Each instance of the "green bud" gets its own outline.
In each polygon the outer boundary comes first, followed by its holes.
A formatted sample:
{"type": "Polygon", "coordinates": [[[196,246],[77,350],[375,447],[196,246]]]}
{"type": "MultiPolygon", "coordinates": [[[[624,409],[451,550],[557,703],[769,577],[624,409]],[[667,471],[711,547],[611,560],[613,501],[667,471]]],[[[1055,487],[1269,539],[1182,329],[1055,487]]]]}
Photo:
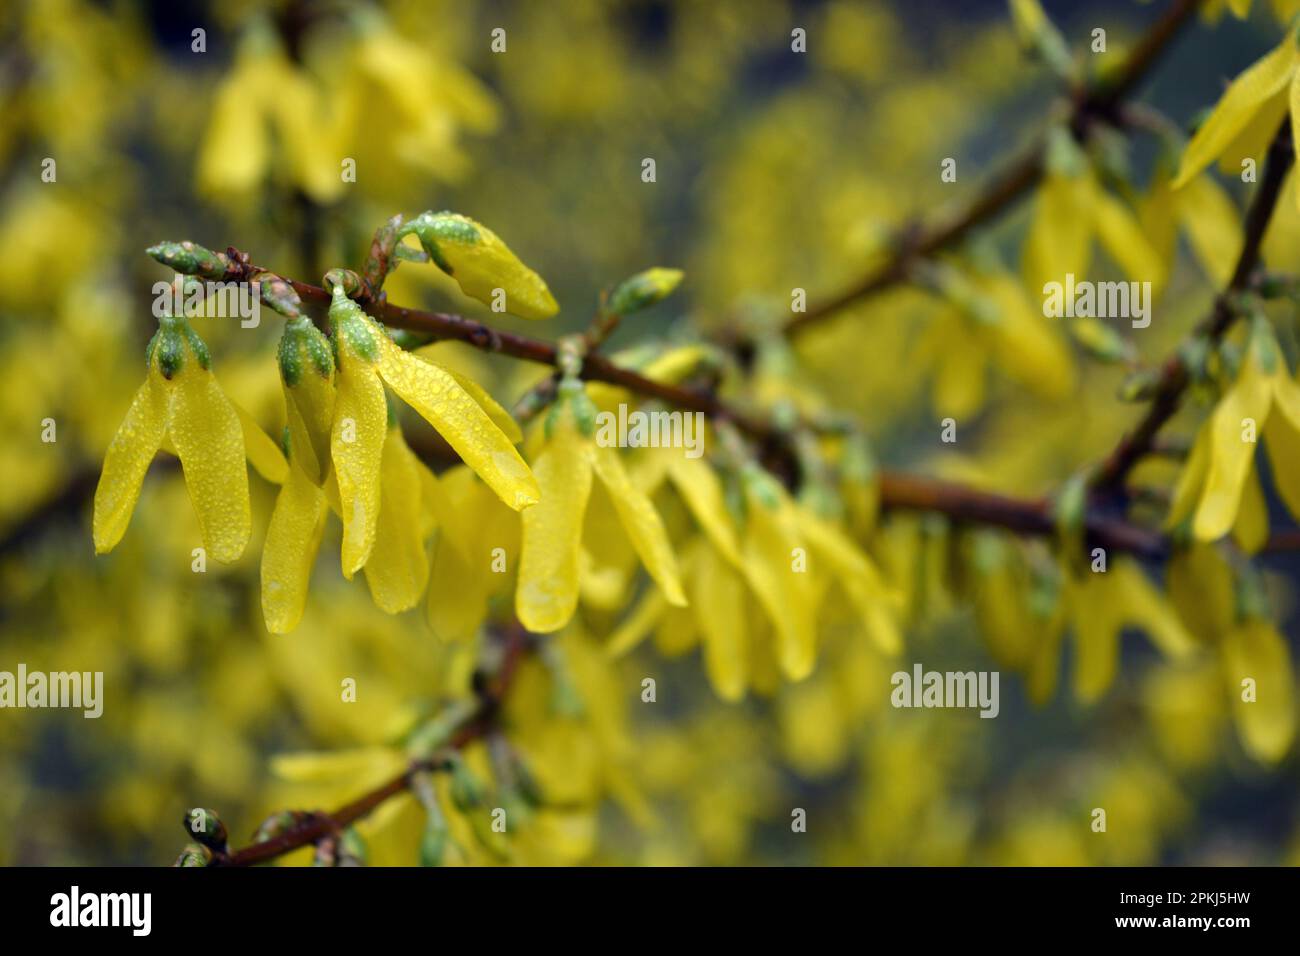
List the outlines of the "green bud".
{"type": "Polygon", "coordinates": [[[213,856],[212,851],[200,844],[193,843],[186,846],[177,859],[174,866],[179,868],[198,867],[205,867],[210,864],[213,856]]]}
{"type": "Polygon", "coordinates": [[[207,369],[211,366],[210,353],[206,344],[183,317],[165,316],[159,320],[159,329],[151,339],[146,351],[146,358],[149,365],[156,363],[159,370],[165,379],[170,380],[182,369],[188,356],[192,354],[202,368],[207,369]]]}
{"type": "Polygon", "coordinates": [[[364,839],[355,827],[348,827],[343,833],[339,840],[337,866],[366,866],[368,859],[368,848],[364,839]]]}
{"type": "Polygon", "coordinates": [[[1144,402],[1154,397],[1159,387],[1162,377],[1160,370],[1156,369],[1140,369],[1129,374],[1121,384],[1118,391],[1118,396],[1122,402],[1144,402]]]}
{"type": "Polygon", "coordinates": [[[333,374],[334,365],[331,347],[328,339],[309,319],[300,316],[286,323],[278,348],[277,357],[282,380],[286,386],[295,387],[301,380],[304,372],[310,372],[327,379],[333,374]]]}
{"type": "Polygon", "coordinates": [[[293,286],[288,280],[269,272],[259,272],[250,280],[257,282],[262,302],[280,314],[292,319],[301,315],[301,301],[293,286]]]}
{"type": "Polygon", "coordinates": [[[330,323],[336,337],[344,336],[354,351],[370,363],[376,361],[378,356],[378,344],[374,337],[374,324],[357,303],[348,298],[344,284],[340,282],[333,285],[333,293],[328,315],[330,323]]]}
{"type": "Polygon", "coordinates": [[[641,272],[623,281],[610,296],[606,307],[608,312],[618,315],[626,315],[655,304],[670,295],[680,283],[684,274],[681,270],[657,267],[641,272]]]}
{"type": "Polygon", "coordinates": [[[557,399],[544,424],[545,435],[549,438],[560,416],[567,410],[572,414],[575,424],[581,433],[588,436],[594,434],[598,412],[594,403],[587,394],[584,383],[577,378],[567,377],[562,379],[557,387],[557,399]]]}
{"type": "Polygon", "coordinates": [[[457,759],[452,762],[450,792],[454,805],[464,813],[482,806],[485,799],[485,787],[469,769],[463,760],[457,759]]]}
{"type": "Polygon", "coordinates": [[[1132,362],[1137,358],[1132,345],[1113,328],[1094,318],[1083,317],[1074,320],[1069,327],[1072,337],[1094,358],[1107,364],[1132,362]]]}
{"type": "Polygon", "coordinates": [[[325,288],[333,293],[338,287],[342,287],[342,291],[348,296],[352,296],[362,289],[362,279],[352,270],[337,268],[329,271],[324,277],[325,288]]]}
{"type": "Polygon", "coordinates": [[[214,811],[202,807],[186,813],[183,818],[183,825],[194,840],[216,852],[225,852],[228,842],[228,836],[226,828],[214,811]]]}
{"type": "Polygon", "coordinates": [[[200,276],[205,279],[220,279],[224,277],[228,264],[226,257],[189,241],[181,242],[163,242],[148,248],[147,253],[161,263],[181,273],[200,276]]]}
{"type": "Polygon", "coordinates": [[[1086,476],[1081,472],[1070,477],[1059,491],[1052,505],[1052,513],[1056,528],[1058,541],[1068,556],[1073,556],[1082,545],[1085,519],[1088,501],[1088,487],[1086,476]]]}
{"type": "Polygon", "coordinates": [[[448,829],[442,821],[435,821],[431,819],[426,825],[422,834],[419,847],[419,864],[423,867],[437,867],[443,865],[447,847],[450,839],[448,829]]]}
{"type": "Polygon", "coordinates": [[[1067,127],[1054,125],[1048,132],[1045,165],[1047,170],[1054,174],[1076,177],[1084,174],[1088,168],[1087,157],[1067,127]]]}

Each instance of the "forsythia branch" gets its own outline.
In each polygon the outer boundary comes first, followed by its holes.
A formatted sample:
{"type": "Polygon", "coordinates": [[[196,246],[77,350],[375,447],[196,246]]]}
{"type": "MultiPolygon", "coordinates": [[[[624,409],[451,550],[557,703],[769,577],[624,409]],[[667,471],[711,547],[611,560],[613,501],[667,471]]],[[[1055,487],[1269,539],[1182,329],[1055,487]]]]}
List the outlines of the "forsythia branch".
{"type": "MultiPolygon", "coordinates": [[[[901,229],[894,254],[883,264],[837,294],[813,305],[785,323],[784,332],[793,337],[847,306],[905,281],[913,263],[953,246],[975,228],[1003,213],[1037,184],[1044,173],[1045,141],[1040,138],[1000,173],[970,206],[957,213],[923,226],[901,229]]],[[[1116,111],[1122,99],[1132,92],[1186,22],[1190,21],[1203,0],[1176,0],[1136,46],[1123,65],[1114,75],[1076,94],[1070,120],[1070,127],[1079,138],[1094,119],[1103,118],[1114,123],[1123,121],[1116,111]]]]}
{"type": "MultiPolygon", "coordinates": [[[[1211,345],[1218,344],[1240,314],[1233,302],[1234,295],[1248,290],[1252,285],[1259,262],[1261,244],[1294,158],[1289,122],[1284,119],[1269,148],[1262,180],[1246,214],[1244,243],[1228,287],[1216,300],[1212,313],[1192,332],[1192,338],[1205,338],[1211,345]]],[[[1136,427],[1124,437],[1093,478],[1094,491],[1112,491],[1121,487],[1132,468],[1151,451],[1160,430],[1177,411],[1191,377],[1181,348],[1168,358],[1163,367],[1148,411],[1136,427]]]]}
{"type": "MultiPolygon", "coordinates": [[[[215,854],[209,865],[229,867],[249,866],[266,862],[340,833],[349,826],[365,817],[386,801],[410,789],[417,775],[440,768],[443,758],[435,756],[413,761],[403,772],[331,813],[311,813],[297,825],[269,839],[223,854],[215,854]]],[[[521,662],[532,646],[531,636],[516,621],[506,631],[504,656],[496,674],[479,688],[477,706],[450,739],[448,747],[458,749],[486,734],[495,727],[500,707],[521,662]]]]}

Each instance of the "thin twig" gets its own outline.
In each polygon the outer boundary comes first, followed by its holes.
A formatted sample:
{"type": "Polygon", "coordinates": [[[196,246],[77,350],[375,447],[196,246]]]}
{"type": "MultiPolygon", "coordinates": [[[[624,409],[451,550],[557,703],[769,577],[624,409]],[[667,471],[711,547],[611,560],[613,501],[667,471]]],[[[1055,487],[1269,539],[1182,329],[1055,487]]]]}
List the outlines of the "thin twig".
{"type": "MultiPolygon", "coordinates": [[[[990,182],[974,202],[962,210],[922,227],[903,230],[890,259],[835,295],[813,305],[784,324],[785,334],[796,336],[845,307],[906,281],[912,261],[933,255],[956,244],[974,228],[1001,214],[1036,185],[1044,173],[1045,139],[1039,138],[990,182]]],[[[1088,89],[1076,99],[1069,124],[1077,136],[1082,136],[1090,122],[1100,118],[1115,124],[1123,121],[1116,108],[1125,97],[1132,93],[1184,24],[1190,20],[1203,0],[1176,0],[1140,41],[1120,69],[1107,80],[1088,89]]]]}
{"type": "MultiPolygon", "coordinates": [[[[331,813],[312,813],[296,826],[268,839],[225,854],[215,855],[210,865],[226,867],[249,866],[269,861],[338,833],[365,817],[388,800],[410,789],[416,775],[437,768],[444,758],[435,756],[414,761],[401,773],[331,813]]],[[[447,746],[455,750],[490,733],[495,726],[500,707],[513,681],[522,658],[531,646],[530,636],[516,622],[507,629],[505,649],[501,664],[495,676],[480,689],[478,706],[453,735],[447,746]]]]}

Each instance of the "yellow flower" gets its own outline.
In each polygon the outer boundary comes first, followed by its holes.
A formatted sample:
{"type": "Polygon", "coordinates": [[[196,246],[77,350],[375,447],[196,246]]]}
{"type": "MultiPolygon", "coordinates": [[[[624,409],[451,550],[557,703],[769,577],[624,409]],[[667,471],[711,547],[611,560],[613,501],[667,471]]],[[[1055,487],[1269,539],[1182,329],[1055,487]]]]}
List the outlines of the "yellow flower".
{"type": "Polygon", "coordinates": [[[703,460],[672,456],[664,470],[702,533],[682,551],[691,604],[686,619],[676,615],[656,591],[641,599],[606,643],[606,653],[616,657],[629,651],[658,625],[662,636],[671,633],[674,644],[659,649],[666,654],[688,650],[700,637],[706,673],[718,696],[727,701],[740,700],[751,687],[760,692],[774,692],[782,674],[793,681],[805,678],[814,666],[818,619],[832,585],[838,585],[862,630],[879,653],[894,654],[902,647],[895,616],[896,600],[888,591],[873,563],[838,527],[792,501],[781,486],[756,468],[747,469],[740,478],[745,488],[744,534],[738,533],[717,474],[703,460]]]}
{"type": "MultiPolygon", "coordinates": [[[[275,500],[261,560],[261,605],[268,632],[292,632],[303,616],[309,581],[325,525],[326,504],[342,515],[342,502],[329,458],[331,419],[337,400],[329,343],[308,319],[296,319],[287,324],[279,346],[279,365],[289,426],[286,436],[291,474],[275,500]]],[[[429,574],[429,562],[423,545],[434,525],[429,490],[438,481],[415,457],[389,409],[381,454],[380,495],[373,546],[363,570],[375,605],[392,615],[416,605],[429,574]]]]}
{"type": "Polygon", "coordinates": [[[1141,206],[1140,218],[1142,229],[1156,252],[1163,271],[1152,279],[1157,296],[1168,280],[1176,255],[1178,232],[1182,230],[1194,255],[1218,288],[1225,288],[1231,279],[1243,242],[1241,216],[1231,199],[1212,177],[1207,175],[1193,176],[1181,190],[1174,191],[1167,164],[1162,162],[1158,167],[1148,195],[1141,206]]]}
{"type": "Polygon", "coordinates": [[[213,195],[245,195],[261,184],[271,169],[284,168],[293,182],[320,203],[334,200],[343,190],[338,151],[327,139],[333,127],[319,123],[325,100],[314,81],[288,58],[270,28],[260,22],[247,32],[240,44],[232,71],[220,83],[199,152],[197,177],[200,190],[213,195]],[[281,151],[273,158],[272,147],[281,151]]]}
{"type": "Polygon", "coordinates": [[[340,283],[335,283],[330,313],[337,355],[337,395],[330,444],[344,527],[342,551],[343,572],[349,579],[369,559],[379,528],[384,444],[388,429],[388,412],[384,389],[385,383],[441,433],[466,464],[479,474],[509,507],[519,510],[538,502],[538,484],[510,440],[474,397],[447,370],[399,349],[381,326],[347,298],[340,283]]]}
{"type": "Polygon", "coordinates": [[[1074,688],[1077,699],[1086,704],[1097,700],[1113,682],[1118,661],[1121,633],[1127,625],[1141,629],[1164,654],[1175,659],[1188,657],[1195,648],[1194,641],[1171,606],[1134,561],[1124,558],[1113,561],[1108,571],[1096,572],[1086,569],[1077,573],[1067,570],[1064,582],[1064,598],[1076,643],[1074,671],[1074,688]]]}
{"type": "Polygon", "coordinates": [[[498,297],[503,297],[501,304],[507,312],[524,318],[535,319],[549,318],[557,313],[558,306],[543,279],[523,263],[494,232],[469,217],[445,211],[437,214],[426,212],[407,223],[399,231],[398,236],[417,235],[425,251],[436,265],[456,280],[464,293],[484,303],[496,307],[498,297]]]}
{"type": "Polygon", "coordinates": [[[1040,311],[1032,308],[1016,279],[1001,269],[966,277],[945,268],[941,272],[941,292],[949,305],[930,322],[918,346],[919,358],[935,367],[933,403],[937,412],[963,419],[978,412],[984,403],[988,364],[997,363],[1006,374],[1044,398],[1058,400],[1068,396],[1075,386],[1075,370],[1070,352],[1060,333],[1040,311]]]}
{"type": "Polygon", "coordinates": [[[649,498],[630,481],[616,452],[593,441],[594,411],[581,383],[568,379],[561,384],[557,405],[546,421],[548,440],[535,462],[535,474],[541,490],[541,502],[524,511],[521,554],[515,604],[520,621],[531,631],[543,633],[559,630],[572,618],[579,597],[583,522],[591,492],[593,473],[600,478],[611,498],[619,520],[639,557],[669,603],[680,606],[686,603],[675,558],[664,525],[649,498]]]}
{"type": "Polygon", "coordinates": [[[1276,763],[1289,751],[1295,735],[1295,683],[1287,644],[1268,620],[1248,614],[1224,639],[1222,665],[1232,710],[1244,746],[1253,757],[1264,762],[1276,763]]]}
{"type": "Polygon", "coordinates": [[[285,461],[268,437],[225,396],[212,374],[209,350],[184,317],[165,316],[147,351],[148,374],[108,448],[94,502],[93,535],[97,554],[109,551],[120,541],[129,522],[150,462],[160,448],[172,449],[180,458],[188,491],[197,516],[205,548],[217,561],[232,562],[242,554],[251,532],[248,480],[244,461],[246,453],[271,481],[286,478],[285,461]]]}
{"type": "Polygon", "coordinates": [[[1257,439],[1262,434],[1268,446],[1277,493],[1291,513],[1300,517],[1300,386],[1291,377],[1267,319],[1253,320],[1239,375],[1200,430],[1177,486],[1167,525],[1175,526],[1191,515],[1193,535],[1201,541],[1214,540],[1234,530],[1239,543],[1250,552],[1258,549],[1267,538],[1268,528],[1263,495],[1252,469],[1257,439]]]}
{"type": "MultiPolygon", "coordinates": [[[[1293,138],[1300,132],[1300,51],[1295,30],[1290,28],[1279,45],[1239,75],[1228,87],[1210,115],[1201,125],[1184,151],[1173,188],[1180,189],[1189,183],[1196,174],[1218,158],[1222,171],[1237,173],[1242,159],[1260,160],[1290,110],[1293,138]]],[[[1300,190],[1296,200],[1300,206],[1300,190]]]]}
{"type": "Polygon", "coordinates": [[[1081,280],[1087,273],[1091,262],[1094,237],[1131,279],[1149,282],[1163,273],[1163,266],[1130,209],[1102,187],[1084,155],[1067,131],[1055,128],[1049,141],[1045,179],[1037,194],[1033,218],[1024,249],[1024,274],[1030,295],[1046,294],[1045,285],[1050,282],[1063,283],[1069,273],[1081,280]]]}

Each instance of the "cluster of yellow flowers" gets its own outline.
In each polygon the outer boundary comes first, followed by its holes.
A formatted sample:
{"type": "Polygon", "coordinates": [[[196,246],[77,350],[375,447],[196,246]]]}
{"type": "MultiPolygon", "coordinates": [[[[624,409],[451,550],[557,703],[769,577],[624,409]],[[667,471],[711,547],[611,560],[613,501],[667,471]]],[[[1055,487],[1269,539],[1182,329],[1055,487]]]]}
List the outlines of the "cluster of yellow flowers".
{"type": "MultiPolygon", "coordinates": [[[[302,314],[288,319],[277,351],[286,423],[280,448],[217,385],[207,347],[184,316],[166,315],[147,351],[148,374],[108,451],[95,499],[94,535],[97,552],[112,550],[125,532],[149,463],[160,448],[179,456],[207,551],[224,563],[240,557],[251,535],[246,457],[266,480],[280,485],[262,553],[262,609],[268,631],[285,633],[300,624],[327,514],[334,512],[342,523],[341,568],[346,579],[363,570],[375,604],[389,614],[408,610],[428,591],[428,619],[439,636],[456,641],[476,634],[501,583],[513,580],[515,613],[535,633],[559,632],[573,619],[581,595],[597,607],[616,608],[634,583],[628,554],[640,559],[654,584],[612,643],[623,653],[673,609],[692,607],[690,631],[702,634],[708,675],[722,697],[733,700],[779,673],[797,681],[812,672],[817,652],[817,610],[832,589],[849,602],[866,634],[887,654],[901,648],[892,595],[872,562],[838,525],[791,498],[783,486],[743,454],[713,456],[728,467],[729,489],[711,465],[671,447],[645,448],[630,472],[618,450],[596,439],[596,417],[629,399],[622,390],[579,380],[580,363],[566,365],[551,409],[532,431],[527,463],[515,446],[525,439],[516,421],[478,383],[404,349],[349,296],[344,275],[333,272],[327,336],[302,314]],[[436,477],[408,446],[392,404],[396,395],[441,433],[464,464],[436,477]],[[651,497],[670,486],[688,517],[677,546],[651,497]],[[631,550],[621,555],[607,531],[613,517],[631,550]],[[829,575],[806,574],[810,564],[828,568],[829,575]],[[605,493],[593,499],[593,477],[605,493]],[[753,616],[752,630],[737,624],[753,616]]],[[[454,278],[465,293],[488,303],[500,296],[515,315],[543,319],[558,308],[545,283],[484,226],[456,213],[423,214],[402,226],[397,237],[415,236],[429,259],[454,278]]],[[[668,294],[681,276],[672,270],[648,270],[618,288],[607,307],[630,312],[668,294]]],[[[651,373],[681,374],[681,356],[670,354],[651,373]]]]}

